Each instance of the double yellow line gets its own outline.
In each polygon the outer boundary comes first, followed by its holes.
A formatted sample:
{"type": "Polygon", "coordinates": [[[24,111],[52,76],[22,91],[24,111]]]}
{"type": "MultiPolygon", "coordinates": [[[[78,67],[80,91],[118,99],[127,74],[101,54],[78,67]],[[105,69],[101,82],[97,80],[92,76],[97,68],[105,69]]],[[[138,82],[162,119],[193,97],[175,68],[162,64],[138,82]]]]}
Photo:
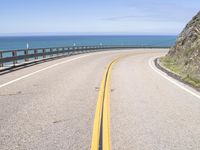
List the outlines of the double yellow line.
{"type": "Polygon", "coordinates": [[[125,54],[125,56],[121,56],[115,59],[108,65],[101,82],[98,98],[97,103],[94,121],[93,129],[91,146],[91,150],[110,150],[110,107],[109,103],[110,95],[110,77],[113,65],[122,58],[126,56],[125,54]]]}

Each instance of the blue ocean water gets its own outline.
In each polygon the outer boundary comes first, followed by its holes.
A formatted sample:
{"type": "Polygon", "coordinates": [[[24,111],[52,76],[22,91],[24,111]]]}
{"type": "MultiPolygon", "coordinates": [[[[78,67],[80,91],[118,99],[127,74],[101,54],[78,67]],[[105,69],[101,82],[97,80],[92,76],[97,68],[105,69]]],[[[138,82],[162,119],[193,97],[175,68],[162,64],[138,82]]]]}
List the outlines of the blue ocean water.
{"type": "Polygon", "coordinates": [[[58,47],[73,46],[75,42],[76,47],[77,46],[89,46],[102,44],[103,45],[116,45],[147,46],[158,46],[169,47],[173,45],[176,39],[176,36],[133,36],[129,35],[123,36],[122,35],[118,36],[117,35],[109,36],[103,36],[98,35],[100,36],[26,36],[0,37],[0,50],[10,50],[21,49],[25,49],[27,45],[28,42],[29,44],[29,48],[39,48],[58,47]]]}

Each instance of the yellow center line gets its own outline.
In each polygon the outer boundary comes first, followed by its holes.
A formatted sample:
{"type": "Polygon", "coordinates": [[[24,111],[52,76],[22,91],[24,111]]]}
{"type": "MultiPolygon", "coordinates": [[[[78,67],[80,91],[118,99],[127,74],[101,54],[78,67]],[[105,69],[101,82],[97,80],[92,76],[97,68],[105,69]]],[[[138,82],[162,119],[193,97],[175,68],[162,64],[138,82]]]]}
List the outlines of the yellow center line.
{"type": "Polygon", "coordinates": [[[91,145],[91,150],[100,150],[98,149],[106,150],[110,150],[110,106],[109,102],[110,104],[109,98],[110,100],[110,77],[113,65],[117,62],[122,58],[126,57],[128,55],[124,55],[115,59],[108,65],[101,82],[98,98],[97,103],[96,109],[93,126],[92,140],[91,145]]]}

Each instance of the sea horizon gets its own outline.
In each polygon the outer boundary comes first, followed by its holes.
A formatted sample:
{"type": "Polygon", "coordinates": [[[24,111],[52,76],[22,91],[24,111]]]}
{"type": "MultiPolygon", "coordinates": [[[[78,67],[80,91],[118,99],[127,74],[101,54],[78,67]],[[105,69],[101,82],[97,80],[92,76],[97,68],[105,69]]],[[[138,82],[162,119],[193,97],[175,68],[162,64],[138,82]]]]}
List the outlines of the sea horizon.
{"type": "Polygon", "coordinates": [[[35,32],[31,33],[33,32],[22,33],[18,32],[20,33],[0,33],[0,37],[5,37],[9,36],[10,37],[15,36],[13,37],[18,36],[176,36],[179,34],[177,33],[167,33],[169,34],[163,33],[137,33],[129,32],[131,33],[125,32],[35,32]]]}
{"type": "Polygon", "coordinates": [[[12,50],[25,49],[27,45],[27,43],[29,44],[30,48],[40,48],[59,47],[78,46],[82,46],[103,45],[128,45],[141,47],[144,46],[153,46],[157,47],[158,46],[169,47],[173,45],[176,39],[177,35],[124,35],[120,34],[122,35],[25,35],[21,36],[17,35],[13,36],[0,36],[0,50],[12,50]]]}

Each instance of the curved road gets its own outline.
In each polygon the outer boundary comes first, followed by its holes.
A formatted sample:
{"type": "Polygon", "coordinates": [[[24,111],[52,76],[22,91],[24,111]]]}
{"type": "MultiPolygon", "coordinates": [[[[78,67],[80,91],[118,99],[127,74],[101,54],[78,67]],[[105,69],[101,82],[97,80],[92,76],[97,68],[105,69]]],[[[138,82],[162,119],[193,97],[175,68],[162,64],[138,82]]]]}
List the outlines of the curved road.
{"type": "Polygon", "coordinates": [[[111,149],[123,150],[177,150],[200,149],[200,99],[182,89],[164,78],[149,66],[149,58],[163,56],[167,51],[163,49],[135,49],[133,50],[119,50],[78,55],[64,58],[47,62],[23,69],[0,76],[0,149],[36,149],[47,150],[64,149],[85,150],[90,149],[93,123],[100,83],[107,65],[114,59],[119,56],[126,55],[131,55],[122,59],[114,65],[111,75],[110,123],[111,141],[111,149]]]}

